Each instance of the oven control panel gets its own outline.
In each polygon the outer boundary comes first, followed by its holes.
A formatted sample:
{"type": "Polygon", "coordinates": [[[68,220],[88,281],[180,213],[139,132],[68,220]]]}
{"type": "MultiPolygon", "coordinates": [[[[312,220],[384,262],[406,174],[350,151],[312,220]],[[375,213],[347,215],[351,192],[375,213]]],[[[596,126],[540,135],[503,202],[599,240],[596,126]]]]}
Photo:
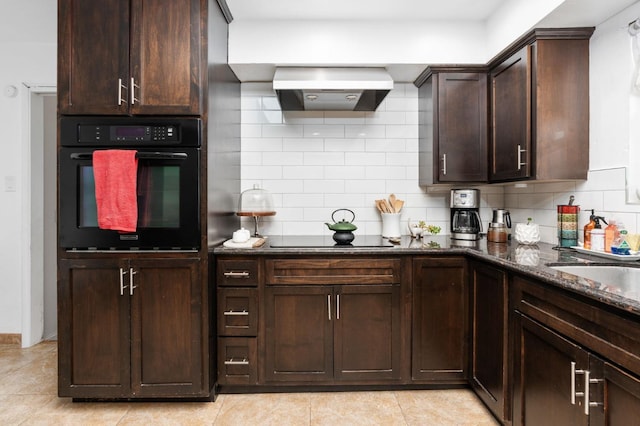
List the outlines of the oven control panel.
{"type": "Polygon", "coordinates": [[[116,144],[123,143],[131,143],[150,142],[162,144],[163,143],[174,143],[179,141],[178,130],[176,126],[170,125],[156,125],[152,126],[146,125],[80,125],[78,128],[78,143],[90,143],[111,142],[116,144]]]}

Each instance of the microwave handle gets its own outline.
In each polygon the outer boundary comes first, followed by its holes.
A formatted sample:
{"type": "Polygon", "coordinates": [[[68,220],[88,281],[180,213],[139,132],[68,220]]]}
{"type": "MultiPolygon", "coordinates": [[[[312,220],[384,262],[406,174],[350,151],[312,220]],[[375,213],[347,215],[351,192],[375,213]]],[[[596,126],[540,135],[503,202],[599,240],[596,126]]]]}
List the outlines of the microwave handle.
{"type": "MultiPolygon", "coordinates": [[[[139,159],[160,160],[183,160],[187,159],[188,155],[186,153],[176,152],[138,152],[135,157],[139,159]]],[[[88,160],[92,159],[93,153],[71,153],[69,157],[73,160],[88,160]]]]}

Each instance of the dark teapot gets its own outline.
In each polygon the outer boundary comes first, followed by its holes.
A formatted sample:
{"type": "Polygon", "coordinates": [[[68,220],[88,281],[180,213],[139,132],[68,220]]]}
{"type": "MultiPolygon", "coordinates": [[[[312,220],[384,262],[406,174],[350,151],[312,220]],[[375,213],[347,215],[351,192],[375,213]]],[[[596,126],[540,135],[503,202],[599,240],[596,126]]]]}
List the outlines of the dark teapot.
{"type": "Polygon", "coordinates": [[[356,225],[353,224],[353,220],[355,220],[355,216],[354,212],[348,209],[338,209],[333,212],[331,217],[334,222],[333,224],[325,223],[330,230],[334,231],[333,239],[337,244],[344,245],[350,244],[354,239],[355,237],[352,231],[357,229],[356,225]],[[334,217],[335,213],[341,211],[346,211],[351,213],[352,217],[351,221],[347,221],[344,219],[338,222],[336,222],[334,217]]]}

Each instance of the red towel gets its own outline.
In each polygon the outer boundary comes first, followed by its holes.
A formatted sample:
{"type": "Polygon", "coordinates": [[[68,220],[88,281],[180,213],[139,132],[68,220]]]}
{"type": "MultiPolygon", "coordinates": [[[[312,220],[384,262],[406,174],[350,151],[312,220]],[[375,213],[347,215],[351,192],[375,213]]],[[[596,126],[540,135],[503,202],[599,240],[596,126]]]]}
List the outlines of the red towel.
{"type": "Polygon", "coordinates": [[[138,214],[136,190],[137,160],[135,150],[96,150],[93,154],[93,167],[95,182],[95,192],[97,207],[98,225],[100,229],[107,229],[128,232],[136,232],[138,214]]]}

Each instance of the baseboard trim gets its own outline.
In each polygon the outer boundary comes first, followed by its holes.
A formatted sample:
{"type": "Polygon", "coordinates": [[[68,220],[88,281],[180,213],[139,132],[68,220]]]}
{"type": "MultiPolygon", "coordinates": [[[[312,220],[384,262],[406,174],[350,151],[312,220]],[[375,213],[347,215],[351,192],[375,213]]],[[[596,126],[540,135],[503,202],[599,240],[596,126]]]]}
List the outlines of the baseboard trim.
{"type": "Polygon", "coordinates": [[[21,334],[4,334],[0,333],[0,344],[11,345],[16,345],[21,346],[21,334]]]}

